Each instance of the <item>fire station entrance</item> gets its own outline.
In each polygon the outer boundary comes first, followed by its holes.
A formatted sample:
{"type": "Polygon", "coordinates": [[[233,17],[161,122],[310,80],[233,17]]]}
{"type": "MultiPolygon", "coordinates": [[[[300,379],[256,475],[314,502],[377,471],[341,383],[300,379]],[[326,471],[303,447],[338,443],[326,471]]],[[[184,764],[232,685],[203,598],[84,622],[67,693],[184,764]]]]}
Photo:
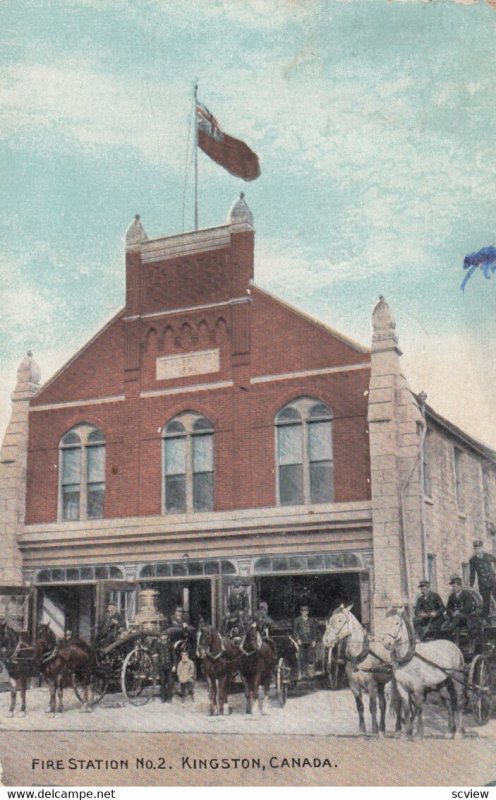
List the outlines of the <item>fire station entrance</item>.
{"type": "Polygon", "coordinates": [[[269,575],[256,578],[257,606],[263,601],[267,602],[269,615],[275,622],[292,619],[298,616],[300,612],[300,605],[304,603],[309,605],[310,616],[322,620],[328,619],[332,611],[341,603],[348,605],[353,604],[353,613],[361,620],[360,574],[356,572],[348,573],[314,574],[290,575],[269,575]]]}
{"type": "Polygon", "coordinates": [[[194,580],[175,580],[147,581],[142,587],[151,588],[158,592],[157,603],[157,609],[168,619],[172,616],[177,606],[181,606],[184,610],[186,619],[193,627],[197,627],[201,620],[209,622],[212,618],[212,581],[207,577],[194,580]]]}

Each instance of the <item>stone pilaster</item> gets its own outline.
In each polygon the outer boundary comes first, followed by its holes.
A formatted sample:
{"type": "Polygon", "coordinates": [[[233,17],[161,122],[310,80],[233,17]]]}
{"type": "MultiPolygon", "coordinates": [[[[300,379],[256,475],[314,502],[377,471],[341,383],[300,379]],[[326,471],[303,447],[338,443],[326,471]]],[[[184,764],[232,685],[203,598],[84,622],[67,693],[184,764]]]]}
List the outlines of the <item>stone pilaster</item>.
{"type": "Polygon", "coordinates": [[[25,515],[27,455],[28,444],[29,408],[30,400],[39,390],[40,371],[30,351],[18,367],[16,387],[12,395],[12,414],[5,433],[0,454],[0,551],[2,555],[0,566],[0,584],[22,585],[21,556],[18,546],[18,537],[22,532],[25,515]]]}
{"type": "Polygon", "coordinates": [[[387,607],[392,603],[410,602],[415,592],[412,582],[412,563],[418,560],[421,542],[420,513],[420,467],[419,460],[420,428],[416,423],[424,424],[417,402],[401,372],[400,355],[394,318],[385,299],[381,297],[373,310],[372,317],[371,379],[369,389],[368,417],[371,465],[371,484],[373,531],[374,576],[373,618],[376,631],[382,627],[387,607]]]}

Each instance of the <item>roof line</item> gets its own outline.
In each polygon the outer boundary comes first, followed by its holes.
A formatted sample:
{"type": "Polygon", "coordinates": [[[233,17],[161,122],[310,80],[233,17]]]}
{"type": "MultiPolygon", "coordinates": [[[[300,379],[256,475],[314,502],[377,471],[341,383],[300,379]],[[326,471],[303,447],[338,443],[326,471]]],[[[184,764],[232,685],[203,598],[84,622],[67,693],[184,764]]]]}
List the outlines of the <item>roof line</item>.
{"type": "Polygon", "coordinates": [[[46,388],[48,388],[73,362],[105,331],[110,327],[112,323],[120,317],[125,311],[125,307],[121,307],[117,312],[113,312],[112,316],[106,321],[100,329],[80,348],[76,352],[68,361],[63,364],[47,382],[42,385],[36,395],[31,400],[37,400],[46,388]]]}
{"type": "Polygon", "coordinates": [[[294,306],[290,303],[276,296],[252,282],[251,285],[254,289],[270,298],[297,315],[309,322],[323,329],[323,330],[359,352],[365,354],[370,354],[370,348],[366,347],[355,340],[339,332],[330,326],[316,319],[309,314],[294,306]]]}
{"type": "MultiPolygon", "coordinates": [[[[426,414],[431,420],[447,430],[450,433],[460,439],[471,448],[489,460],[496,462],[496,453],[493,449],[469,435],[457,426],[442,416],[430,406],[426,404],[425,408],[426,414]]],[[[418,396],[416,395],[418,401],[418,396]]]]}

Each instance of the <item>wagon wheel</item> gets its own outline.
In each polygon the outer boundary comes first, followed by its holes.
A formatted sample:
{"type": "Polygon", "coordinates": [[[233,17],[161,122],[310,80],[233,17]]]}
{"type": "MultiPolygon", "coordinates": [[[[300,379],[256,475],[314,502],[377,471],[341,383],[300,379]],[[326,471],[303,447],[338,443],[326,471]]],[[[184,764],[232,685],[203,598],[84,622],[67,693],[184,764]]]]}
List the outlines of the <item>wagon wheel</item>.
{"type": "Polygon", "coordinates": [[[490,720],[492,709],[491,680],[490,666],[487,658],[483,655],[477,655],[472,661],[469,668],[468,683],[468,687],[470,691],[470,703],[473,716],[477,725],[484,725],[490,720]]]}
{"type": "Polygon", "coordinates": [[[288,686],[287,676],[289,675],[290,669],[284,657],[281,657],[278,662],[276,673],[276,684],[277,696],[280,707],[284,707],[287,698],[288,686]]]}
{"type": "MultiPolygon", "coordinates": [[[[82,703],[84,702],[84,685],[78,675],[74,674],[72,676],[72,687],[79,702],[82,703]]],[[[87,699],[89,704],[94,705],[100,701],[104,694],[101,694],[97,701],[92,700],[92,696],[91,691],[93,687],[94,681],[93,677],[88,685],[88,690],[87,699]]]]}
{"type": "Polygon", "coordinates": [[[107,691],[109,680],[108,676],[105,674],[95,674],[93,678],[91,685],[91,705],[96,706],[103,698],[107,691]]]}
{"type": "Polygon", "coordinates": [[[122,691],[128,701],[133,705],[139,706],[148,703],[154,696],[156,692],[156,674],[155,665],[149,652],[140,647],[138,647],[129,652],[123,663],[121,673],[121,685],[122,691]]]}
{"type": "Polygon", "coordinates": [[[328,658],[326,667],[327,683],[328,687],[332,690],[337,690],[341,688],[342,684],[342,663],[339,657],[340,646],[338,644],[328,651],[328,658]]]}

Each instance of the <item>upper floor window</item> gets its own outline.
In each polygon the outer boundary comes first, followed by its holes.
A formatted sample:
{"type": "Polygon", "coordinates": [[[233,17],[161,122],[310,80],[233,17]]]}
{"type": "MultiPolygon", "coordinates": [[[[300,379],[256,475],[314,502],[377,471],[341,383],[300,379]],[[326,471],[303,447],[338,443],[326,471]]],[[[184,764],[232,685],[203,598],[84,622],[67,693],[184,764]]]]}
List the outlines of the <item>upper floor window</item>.
{"type": "Polygon", "coordinates": [[[170,513],[182,513],[194,511],[211,511],[214,506],[214,481],[213,426],[208,419],[194,412],[186,412],[172,419],[165,427],[163,434],[164,482],[165,512],[170,513]]]}
{"type": "Polygon", "coordinates": [[[303,397],[285,406],[276,416],[278,476],[278,496],[280,505],[294,505],[329,502],[333,501],[332,413],[326,405],[313,398],[303,397]]]}
{"type": "Polygon", "coordinates": [[[430,467],[430,456],[431,434],[427,433],[424,440],[422,454],[422,476],[423,492],[426,497],[432,497],[432,481],[430,467]]]}
{"type": "Polygon", "coordinates": [[[60,493],[59,506],[61,510],[60,516],[64,520],[78,520],[102,518],[104,513],[105,479],[105,438],[101,431],[95,427],[88,424],[81,424],[70,430],[62,437],[60,445],[60,493]]]}
{"type": "Polygon", "coordinates": [[[455,494],[457,506],[459,511],[463,512],[464,510],[463,476],[463,453],[459,448],[455,447],[454,450],[454,462],[455,484],[455,494]]]}

